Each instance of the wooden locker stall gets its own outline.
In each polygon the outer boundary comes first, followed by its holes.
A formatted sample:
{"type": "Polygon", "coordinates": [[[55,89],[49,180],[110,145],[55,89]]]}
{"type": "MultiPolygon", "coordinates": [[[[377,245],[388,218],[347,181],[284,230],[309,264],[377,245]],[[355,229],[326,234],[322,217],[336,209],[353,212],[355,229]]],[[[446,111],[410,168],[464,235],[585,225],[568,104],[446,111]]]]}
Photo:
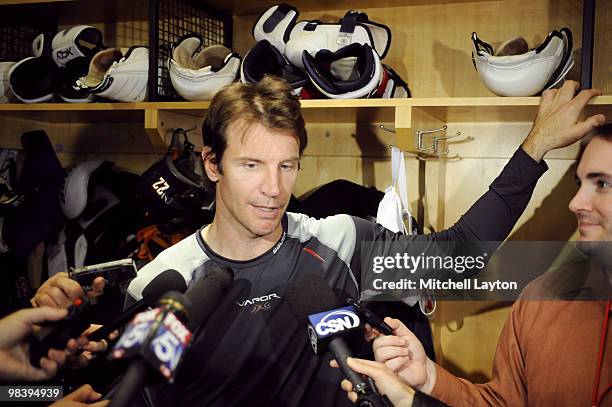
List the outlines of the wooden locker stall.
{"type": "MultiPolygon", "coordinates": [[[[385,60],[409,85],[413,98],[388,100],[307,100],[302,103],[309,139],[295,193],[298,197],[327,182],[341,178],[384,190],[390,183],[390,144],[415,152],[416,132],[448,126],[441,136],[461,135],[447,142],[448,155],[408,154],[406,165],[410,205],[413,213],[428,231],[440,230],[453,224],[488,187],[527,134],[538,107],[538,97],[496,97],[483,86],[472,64],[470,34],[474,31],[495,47],[513,36],[522,35],[532,47],[542,42],[550,30],[568,26],[573,32],[576,64],[569,77],[580,79],[583,1],[579,0],[434,0],[384,0],[374,3],[362,0],[316,1],[291,1],[300,11],[299,19],[316,19],[336,22],[349,8],[365,11],[371,20],[387,24],[393,33],[390,51],[385,60]],[[395,130],[396,134],[381,129],[380,125],[395,130]]],[[[46,129],[64,166],[91,157],[107,158],[132,171],[142,172],[163,154],[173,128],[198,126],[190,140],[201,146],[199,129],[209,102],[146,102],[140,103],[0,105],[0,147],[19,147],[19,137],[24,131],[39,128],[46,129]]],[[[509,311],[508,303],[453,303],[440,304],[432,322],[438,360],[452,372],[476,381],[485,381],[490,378],[493,354],[499,333],[509,311]]],[[[569,240],[575,231],[575,220],[566,207],[575,190],[573,175],[576,146],[551,153],[547,158],[550,169],[539,182],[531,202],[510,236],[514,240],[569,240]]],[[[81,1],[63,1],[60,6],[60,27],[89,23],[103,30],[107,46],[126,46],[147,43],[147,4],[146,0],[90,2],[81,1]]],[[[596,8],[593,85],[604,91],[604,95],[592,101],[586,113],[603,112],[612,120],[612,70],[609,50],[612,46],[611,2],[599,1],[596,8]]],[[[250,30],[259,14],[275,2],[267,0],[229,1],[210,1],[213,6],[230,9],[233,16],[234,50],[243,55],[254,43],[250,30]]],[[[15,0],[0,3],[29,3],[15,0]]]]}
{"type": "MultiPolygon", "coordinates": [[[[341,126],[336,118],[330,125],[309,122],[309,146],[305,153],[304,172],[298,182],[298,194],[339,176],[383,190],[390,182],[389,143],[414,151],[415,131],[447,127],[446,136],[462,134],[448,142],[448,157],[410,156],[406,162],[411,210],[428,231],[439,230],[451,226],[487,188],[528,133],[537,110],[538,98],[503,98],[493,95],[481,82],[472,64],[470,34],[475,31],[485,40],[495,46],[517,35],[523,36],[532,47],[540,44],[551,30],[567,26],[574,33],[574,56],[576,63],[569,77],[580,81],[580,66],[583,1],[577,1],[400,1],[388,0],[374,3],[359,0],[350,2],[292,2],[300,11],[299,19],[316,19],[326,22],[336,22],[349,8],[366,12],[371,20],[389,25],[392,32],[392,44],[384,63],[389,64],[409,85],[414,99],[409,99],[410,107],[396,107],[394,122],[365,121],[356,134],[353,122],[341,126]],[[379,124],[398,129],[398,136],[380,131],[379,124]],[[341,146],[342,150],[332,149],[330,145],[341,146]]],[[[432,321],[437,356],[443,365],[452,372],[475,381],[487,381],[491,376],[492,361],[498,337],[512,304],[505,303],[452,302],[440,304],[432,321]]],[[[575,231],[575,219],[566,207],[575,190],[574,175],[577,148],[575,146],[550,153],[546,160],[550,168],[538,184],[531,202],[510,236],[510,240],[568,240],[575,231]]],[[[609,95],[612,84],[610,69],[610,25],[605,18],[612,10],[610,3],[598,2],[596,15],[593,84],[609,95]]],[[[242,54],[254,43],[250,29],[263,9],[261,1],[233,1],[235,49],[242,54]]],[[[593,101],[599,106],[589,106],[587,114],[603,111],[610,118],[610,95],[593,101]]]]}

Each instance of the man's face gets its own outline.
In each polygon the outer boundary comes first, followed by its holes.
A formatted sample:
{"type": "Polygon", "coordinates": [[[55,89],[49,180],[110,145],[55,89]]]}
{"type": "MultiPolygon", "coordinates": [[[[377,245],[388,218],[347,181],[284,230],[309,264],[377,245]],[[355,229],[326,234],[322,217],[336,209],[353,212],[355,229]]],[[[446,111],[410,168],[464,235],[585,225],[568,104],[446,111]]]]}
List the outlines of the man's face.
{"type": "Polygon", "coordinates": [[[281,220],[287,206],[297,177],[299,160],[299,142],[292,132],[283,130],[271,130],[258,123],[246,123],[239,121],[228,126],[227,147],[222,158],[222,175],[216,165],[207,165],[207,174],[212,181],[216,181],[216,220],[224,223],[240,236],[247,237],[275,237],[275,232],[280,234],[281,220]]]}
{"type": "Polygon", "coordinates": [[[569,209],[577,215],[580,241],[612,241],[612,140],[601,137],[594,137],[587,146],[578,167],[576,176],[580,188],[569,204],[569,209]]]}

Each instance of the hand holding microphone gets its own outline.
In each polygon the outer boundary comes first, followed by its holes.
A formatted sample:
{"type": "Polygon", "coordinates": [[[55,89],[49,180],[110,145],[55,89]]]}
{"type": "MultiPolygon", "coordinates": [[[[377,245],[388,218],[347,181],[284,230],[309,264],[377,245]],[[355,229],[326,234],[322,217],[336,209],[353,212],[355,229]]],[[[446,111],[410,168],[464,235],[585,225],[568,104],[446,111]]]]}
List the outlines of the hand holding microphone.
{"type": "MultiPolygon", "coordinates": [[[[348,366],[356,372],[363,374],[373,379],[379,391],[387,397],[394,407],[412,407],[414,398],[415,391],[407,385],[403,383],[397,375],[390,370],[382,363],[378,362],[355,358],[348,358],[347,362],[348,366]]],[[[347,396],[351,402],[356,403],[358,399],[358,395],[353,390],[352,382],[344,379],[341,384],[342,389],[347,392],[347,396]]],[[[329,364],[333,367],[339,367],[336,361],[332,360],[329,364]]]]}
{"type": "Polygon", "coordinates": [[[333,291],[324,279],[317,274],[307,272],[295,278],[287,290],[285,298],[293,314],[299,320],[308,321],[308,335],[315,354],[320,355],[328,350],[332,353],[339,367],[351,384],[351,389],[356,394],[355,404],[362,407],[383,407],[390,406],[388,399],[376,392],[374,386],[364,377],[354,370],[348,365],[347,360],[351,355],[350,351],[342,336],[362,329],[363,325],[354,307],[350,306],[332,309],[338,305],[338,300],[333,291]],[[311,298],[317,298],[317,302],[313,302],[311,298]]]}
{"type": "Polygon", "coordinates": [[[417,337],[399,320],[387,317],[385,321],[393,330],[393,335],[385,335],[377,337],[373,343],[374,354],[376,361],[383,363],[384,365],[399,376],[403,382],[416,389],[426,394],[430,394],[436,381],[435,366],[434,362],[428,358],[422,345],[417,337]]]}
{"type": "MultiPolygon", "coordinates": [[[[119,329],[139,312],[149,307],[154,306],[163,294],[168,291],[184,292],[187,288],[185,280],[178,271],[170,269],[161,273],[153,279],[143,291],[143,299],[127,309],[119,316],[104,326],[89,324],[90,319],[88,310],[83,308],[80,313],[81,325],[77,327],[74,322],[69,322],[60,327],[55,327],[53,335],[58,336],[65,336],[69,330],[76,336],[82,335],[77,339],[69,339],[67,346],[69,355],[67,365],[73,368],[86,367],[96,355],[107,350],[108,341],[116,339],[119,329]]],[[[36,344],[42,351],[50,345],[36,344]]]]}
{"type": "MultiPolygon", "coordinates": [[[[83,367],[89,363],[95,353],[105,351],[108,343],[100,340],[106,337],[94,338],[85,338],[92,332],[96,330],[96,325],[91,325],[87,323],[89,316],[89,300],[101,296],[108,280],[111,286],[115,286],[120,282],[137,275],[134,263],[130,258],[118,261],[93,265],[73,270],[69,273],[62,272],[56,274],[45,281],[30,301],[35,308],[44,305],[57,308],[65,308],[69,310],[68,321],[45,327],[33,342],[33,364],[37,364],[41,354],[45,353],[50,347],[55,346],[59,343],[66,347],[68,355],[67,365],[71,367],[83,367]],[[69,338],[79,338],[70,340],[66,343],[69,338]]],[[[110,336],[111,332],[107,332],[106,338],[110,336]]]]}

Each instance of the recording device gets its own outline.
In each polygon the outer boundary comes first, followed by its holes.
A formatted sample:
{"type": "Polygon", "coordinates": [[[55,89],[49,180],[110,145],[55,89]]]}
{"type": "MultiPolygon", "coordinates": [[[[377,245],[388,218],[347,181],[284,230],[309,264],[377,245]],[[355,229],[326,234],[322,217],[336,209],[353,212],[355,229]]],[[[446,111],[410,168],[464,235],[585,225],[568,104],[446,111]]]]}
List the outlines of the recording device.
{"type": "Polygon", "coordinates": [[[361,407],[372,407],[391,406],[389,400],[375,391],[373,383],[351,369],[345,360],[352,355],[342,336],[363,328],[362,322],[353,306],[337,308],[338,300],[333,291],[322,277],[315,273],[304,273],[294,279],[292,283],[287,289],[285,297],[291,311],[298,319],[308,321],[307,329],[310,342],[315,354],[320,355],[329,350],[333,355],[345,377],[353,384],[353,390],[358,396],[356,404],[361,407]],[[313,301],[314,297],[318,301],[313,301]]]}
{"type": "Polygon", "coordinates": [[[112,396],[111,407],[129,406],[132,398],[144,385],[151,370],[157,371],[167,380],[172,382],[184,356],[193,333],[199,328],[214,311],[217,305],[233,281],[233,273],[227,267],[213,270],[205,277],[194,284],[184,295],[172,291],[164,295],[156,308],[137,314],[129,325],[109,356],[109,359],[135,358],[112,396]]]}
{"type": "Polygon", "coordinates": [[[69,308],[67,317],[58,321],[48,321],[42,324],[41,329],[33,333],[30,337],[30,361],[34,367],[39,367],[40,358],[45,357],[50,349],[64,349],[68,340],[72,338],[77,338],[90,326],[91,320],[90,310],[92,306],[87,298],[83,299],[77,298],[69,308]]]}
{"type": "Polygon", "coordinates": [[[378,315],[367,308],[366,305],[361,302],[355,300],[351,298],[347,298],[346,301],[347,304],[352,305],[362,318],[374,328],[375,328],[380,332],[386,335],[393,335],[393,329],[378,315]]]}
{"type": "MultiPolygon", "coordinates": [[[[45,356],[50,348],[59,349],[64,349],[68,340],[72,338],[77,338],[90,326],[92,317],[89,311],[93,306],[88,299],[78,299],[68,309],[68,316],[61,321],[47,322],[42,325],[42,329],[31,335],[30,358],[33,365],[37,367],[41,357],[45,356]]],[[[124,313],[109,323],[87,336],[90,341],[97,341],[106,338],[114,331],[122,326],[139,312],[155,304],[164,293],[170,290],[174,290],[183,293],[186,289],[186,282],[180,273],[175,270],[166,270],[152,280],[143,291],[143,299],[127,309],[124,313]]]]}
{"type": "Polygon", "coordinates": [[[128,258],[125,259],[76,268],[71,268],[68,274],[70,278],[79,283],[85,291],[90,290],[93,284],[94,279],[98,277],[104,277],[107,286],[112,287],[118,286],[122,283],[132,279],[136,277],[137,273],[136,265],[132,259],[128,258]]]}
{"type": "Polygon", "coordinates": [[[142,299],[124,310],[124,312],[115,319],[88,335],[88,339],[92,341],[99,341],[108,337],[114,331],[120,328],[135,316],[135,315],[149,307],[154,306],[163,295],[165,293],[169,291],[175,291],[181,293],[185,293],[187,287],[184,277],[177,271],[173,269],[169,269],[164,271],[149,282],[142,292],[142,299]]]}

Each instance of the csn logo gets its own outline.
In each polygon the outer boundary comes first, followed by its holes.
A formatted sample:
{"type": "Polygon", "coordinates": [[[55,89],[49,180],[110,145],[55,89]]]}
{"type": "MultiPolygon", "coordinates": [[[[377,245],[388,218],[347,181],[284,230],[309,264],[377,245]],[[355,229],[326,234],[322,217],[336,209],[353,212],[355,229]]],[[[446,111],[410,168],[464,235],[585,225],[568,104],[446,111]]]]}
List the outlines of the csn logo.
{"type": "Polygon", "coordinates": [[[320,337],[324,337],[333,334],[346,330],[351,330],[360,326],[360,319],[354,311],[352,307],[346,307],[344,308],[338,309],[328,313],[324,314],[322,318],[317,318],[323,314],[318,314],[312,317],[314,321],[311,320],[317,335],[320,337]]]}

